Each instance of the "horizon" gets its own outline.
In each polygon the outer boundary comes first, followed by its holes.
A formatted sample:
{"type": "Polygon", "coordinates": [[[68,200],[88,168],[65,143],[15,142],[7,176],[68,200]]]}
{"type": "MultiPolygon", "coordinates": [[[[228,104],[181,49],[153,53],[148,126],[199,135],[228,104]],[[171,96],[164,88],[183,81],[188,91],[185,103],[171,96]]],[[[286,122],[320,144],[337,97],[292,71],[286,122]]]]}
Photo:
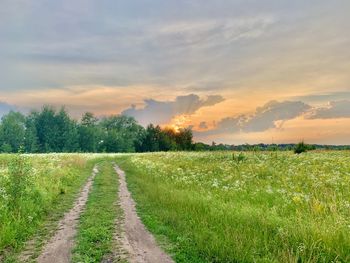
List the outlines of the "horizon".
{"type": "Polygon", "coordinates": [[[104,1],[71,1],[49,2],[43,0],[26,2],[5,0],[0,11],[0,105],[0,116],[11,110],[26,112],[32,109],[40,109],[43,105],[64,106],[77,119],[85,112],[92,112],[97,116],[120,114],[131,116],[144,126],[149,123],[176,128],[192,128],[196,141],[230,144],[281,144],[296,143],[302,140],[310,144],[350,145],[350,54],[348,50],[350,39],[348,32],[350,21],[347,11],[350,7],[350,2],[341,0],[336,3],[325,1],[263,1],[201,1],[197,0],[169,2],[150,0],[144,2],[104,1]]]}

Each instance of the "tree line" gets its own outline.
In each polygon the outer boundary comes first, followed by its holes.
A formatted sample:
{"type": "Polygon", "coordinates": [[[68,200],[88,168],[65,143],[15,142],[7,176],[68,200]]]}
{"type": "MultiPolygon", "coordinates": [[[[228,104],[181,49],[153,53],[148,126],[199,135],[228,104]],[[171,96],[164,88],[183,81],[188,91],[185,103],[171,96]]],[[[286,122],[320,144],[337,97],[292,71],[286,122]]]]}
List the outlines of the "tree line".
{"type": "Polygon", "coordinates": [[[186,151],[194,149],[193,136],[191,129],[181,129],[177,131],[170,129],[157,126],[151,124],[145,128],[139,124],[134,118],[121,115],[115,115],[99,119],[89,112],[85,113],[79,121],[72,119],[64,108],[57,110],[50,106],[45,106],[39,111],[33,111],[27,115],[17,112],[12,111],[2,117],[0,125],[0,152],[9,153],[13,153],[23,151],[27,153],[72,152],[104,152],[108,153],[119,152],[143,152],[166,151],[186,151]]]}
{"type": "MultiPolygon", "coordinates": [[[[200,142],[194,143],[194,151],[233,151],[246,152],[244,151],[251,152],[260,152],[267,151],[265,152],[277,151],[295,151],[296,147],[300,147],[300,143],[296,144],[295,143],[275,144],[266,144],[262,143],[256,144],[247,144],[249,143],[237,145],[225,144],[217,144],[214,142],[210,145],[200,142]]],[[[306,151],[319,150],[340,150],[338,151],[345,150],[350,150],[350,145],[333,145],[311,144],[305,144],[306,151]]]]}
{"type": "MultiPolygon", "coordinates": [[[[176,131],[151,124],[145,128],[139,124],[134,118],[122,115],[114,115],[98,119],[90,112],[85,113],[79,121],[72,119],[64,108],[57,110],[50,106],[45,106],[39,111],[33,111],[26,115],[19,112],[12,111],[2,117],[0,124],[0,152],[5,153],[15,153],[20,151],[28,153],[71,152],[86,152],[97,153],[104,152],[108,153],[119,152],[145,152],[168,151],[284,151],[290,151],[296,149],[296,144],[246,144],[240,145],[218,144],[214,142],[211,145],[200,142],[193,143],[193,135],[191,129],[181,129],[176,131]]],[[[314,144],[306,146],[308,150],[320,149],[325,150],[350,150],[350,146],[346,145],[321,145],[314,144]]]]}

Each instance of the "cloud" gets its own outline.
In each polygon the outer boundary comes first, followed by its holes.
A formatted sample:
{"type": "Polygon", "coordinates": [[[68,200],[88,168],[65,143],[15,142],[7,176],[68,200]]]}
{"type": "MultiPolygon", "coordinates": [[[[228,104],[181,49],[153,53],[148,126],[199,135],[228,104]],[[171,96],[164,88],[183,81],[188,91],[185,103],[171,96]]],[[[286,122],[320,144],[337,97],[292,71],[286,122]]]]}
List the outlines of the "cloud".
{"type": "Polygon", "coordinates": [[[258,107],[253,115],[242,115],[235,117],[230,117],[224,118],[219,121],[214,129],[209,130],[201,132],[195,132],[196,135],[212,135],[243,132],[247,133],[254,132],[260,132],[268,130],[274,128],[280,128],[284,121],[293,119],[297,117],[302,115],[312,108],[308,105],[300,101],[287,101],[279,102],[275,101],[271,101],[260,107],[258,107]],[[278,127],[276,124],[277,121],[282,121],[278,127]]]}
{"type": "Polygon", "coordinates": [[[208,127],[207,122],[203,121],[202,123],[201,121],[198,127],[201,129],[207,129],[208,127]]]}
{"type": "Polygon", "coordinates": [[[164,124],[169,123],[174,116],[180,115],[184,114],[189,115],[194,113],[198,110],[203,107],[212,106],[221,102],[224,101],[224,98],[218,95],[213,95],[209,96],[205,99],[200,99],[199,95],[191,94],[186,96],[179,96],[173,101],[158,101],[153,99],[149,99],[144,101],[146,105],[144,108],[138,109],[134,105],[130,108],[122,112],[122,114],[134,117],[137,120],[143,125],[146,125],[150,123],[159,124],[164,124]]]}
{"type": "Polygon", "coordinates": [[[324,119],[345,118],[350,118],[350,100],[342,100],[340,101],[335,101],[329,102],[328,106],[326,107],[322,107],[313,109],[307,116],[308,119],[324,119]]]}
{"type": "Polygon", "coordinates": [[[311,108],[310,106],[300,101],[285,101],[283,102],[271,101],[261,107],[257,107],[255,114],[243,125],[243,130],[247,132],[256,132],[263,131],[267,130],[271,128],[276,128],[275,121],[283,121],[292,119],[297,117],[301,115],[311,108]]]}
{"type": "Polygon", "coordinates": [[[292,99],[299,100],[309,103],[322,103],[332,101],[346,100],[350,100],[350,91],[335,91],[333,92],[324,92],[320,93],[320,92],[312,94],[301,96],[292,97],[294,98],[292,99]]]}
{"type": "Polygon", "coordinates": [[[247,117],[244,115],[240,115],[242,116],[234,117],[228,117],[223,119],[219,121],[217,125],[217,129],[221,132],[229,132],[234,133],[239,132],[244,125],[245,122],[247,117]]]}
{"type": "MultiPolygon", "coordinates": [[[[257,38],[267,32],[276,20],[271,11],[242,13],[237,9],[241,6],[236,3],[219,4],[208,2],[203,5],[202,2],[181,0],[173,3],[159,0],[147,1],[141,3],[113,1],[103,1],[97,6],[95,1],[74,1],[62,0],[59,4],[42,0],[34,1],[15,1],[5,0],[0,9],[0,39],[5,39],[0,44],[0,71],[5,71],[4,77],[0,78],[0,89],[14,90],[25,89],[87,85],[119,86],[124,85],[189,85],[193,83],[199,86],[197,82],[204,78],[214,81],[225,79],[222,75],[218,76],[203,72],[210,70],[209,64],[218,59],[224,69],[227,65],[217,56],[223,53],[224,59],[233,52],[225,48],[236,49],[232,44],[257,38]]],[[[228,69],[238,63],[230,63],[228,69]]]]}
{"type": "Polygon", "coordinates": [[[156,31],[155,40],[156,38],[158,44],[175,47],[196,45],[196,48],[207,48],[213,46],[220,46],[228,44],[241,39],[245,39],[256,38],[263,34],[267,27],[276,22],[276,20],[273,16],[259,15],[258,16],[233,18],[227,19],[203,19],[198,21],[188,20],[179,21],[160,26],[156,31]]]}
{"type": "Polygon", "coordinates": [[[7,102],[20,108],[22,112],[24,110],[29,111],[35,109],[40,109],[44,105],[51,105],[57,107],[65,106],[74,118],[80,118],[83,113],[87,111],[93,112],[98,116],[104,116],[112,114],[117,114],[129,107],[130,104],[142,105],[144,99],[151,94],[157,93],[154,87],[142,86],[132,86],[128,87],[120,86],[97,86],[93,85],[89,86],[83,86],[68,86],[64,88],[40,89],[26,90],[21,92],[20,97],[16,91],[7,92],[0,91],[0,98],[4,98],[7,102]]]}

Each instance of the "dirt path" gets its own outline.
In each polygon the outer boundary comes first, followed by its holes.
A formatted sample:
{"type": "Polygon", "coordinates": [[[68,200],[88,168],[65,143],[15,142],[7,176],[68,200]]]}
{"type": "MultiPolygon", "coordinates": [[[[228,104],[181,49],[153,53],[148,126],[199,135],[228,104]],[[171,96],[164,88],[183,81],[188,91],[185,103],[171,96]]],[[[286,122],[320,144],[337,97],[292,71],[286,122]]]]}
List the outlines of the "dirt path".
{"type": "Polygon", "coordinates": [[[42,253],[37,260],[38,263],[69,263],[71,259],[71,251],[74,244],[74,238],[76,234],[76,230],[79,218],[81,214],[85,207],[88,197],[94,178],[98,172],[97,166],[95,166],[92,173],[84,187],[80,193],[79,197],[75,202],[73,208],[69,212],[65,214],[64,218],[59,222],[59,227],[56,233],[46,245],[42,253]]]}
{"type": "Polygon", "coordinates": [[[123,248],[128,252],[129,256],[128,260],[132,263],[136,262],[139,263],[166,263],[175,262],[164,252],[163,252],[157,244],[154,238],[146,229],[137,215],[135,207],[135,203],[131,196],[130,192],[128,191],[126,182],[125,177],[125,173],[117,166],[114,167],[119,176],[119,180],[120,184],[119,189],[119,196],[121,208],[123,209],[125,218],[123,224],[123,235],[120,241],[121,241],[123,248]]]}

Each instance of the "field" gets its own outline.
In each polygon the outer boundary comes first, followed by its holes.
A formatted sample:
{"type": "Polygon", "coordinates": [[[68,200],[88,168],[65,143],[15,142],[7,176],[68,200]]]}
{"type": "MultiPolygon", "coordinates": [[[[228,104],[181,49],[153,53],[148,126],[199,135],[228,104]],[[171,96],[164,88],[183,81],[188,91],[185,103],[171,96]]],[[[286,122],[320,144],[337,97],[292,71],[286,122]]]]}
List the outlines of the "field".
{"type": "Polygon", "coordinates": [[[23,247],[24,242],[35,234],[38,238],[36,246],[45,241],[45,237],[50,234],[50,229],[54,229],[57,221],[71,205],[77,193],[82,185],[90,174],[92,166],[91,156],[83,155],[60,155],[53,154],[49,155],[25,155],[21,156],[17,155],[0,155],[0,169],[1,173],[0,180],[0,255],[10,253],[17,251],[23,247]]]}
{"type": "Polygon", "coordinates": [[[123,214],[118,204],[117,190],[119,186],[116,174],[112,168],[115,162],[125,171],[128,187],[136,203],[137,211],[146,227],[156,238],[161,247],[177,262],[350,262],[350,153],[345,151],[333,152],[320,151],[296,155],[290,152],[253,152],[247,153],[217,152],[187,153],[183,152],[111,155],[68,154],[56,155],[0,155],[0,254],[5,262],[21,262],[20,254],[29,249],[27,240],[35,240],[30,256],[31,260],[38,256],[44,245],[57,230],[55,226],[64,213],[71,208],[77,195],[91,173],[92,167],[97,164],[99,168],[84,211],[80,217],[72,257],[72,262],[99,262],[104,258],[115,258],[115,251],[120,251],[120,245],[113,242],[114,233],[120,231],[118,224],[123,214]]]}

